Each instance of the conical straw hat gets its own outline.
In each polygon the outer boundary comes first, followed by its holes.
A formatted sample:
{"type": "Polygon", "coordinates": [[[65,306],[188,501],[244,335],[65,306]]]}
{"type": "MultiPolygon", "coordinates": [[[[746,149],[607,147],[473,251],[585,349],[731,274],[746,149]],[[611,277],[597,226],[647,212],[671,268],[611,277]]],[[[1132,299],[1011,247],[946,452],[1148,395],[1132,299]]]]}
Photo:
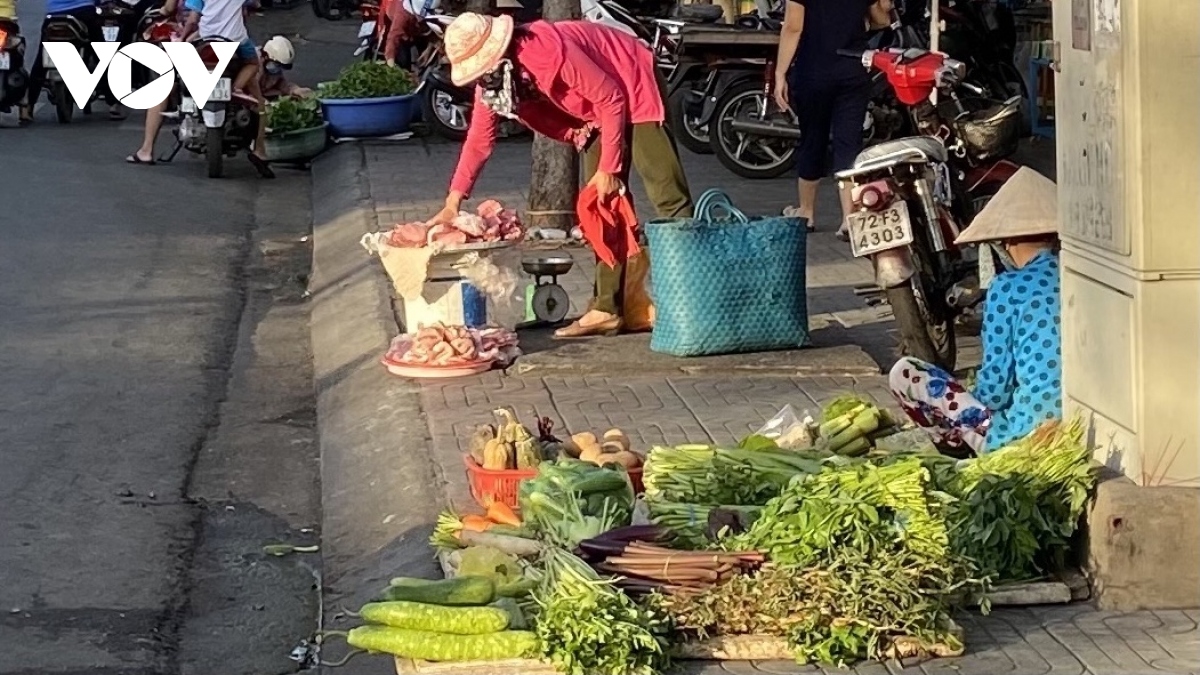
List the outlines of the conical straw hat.
{"type": "Polygon", "coordinates": [[[969,226],[956,239],[956,244],[965,244],[1019,238],[1058,233],[1057,187],[1055,183],[1041,174],[1027,167],[1021,167],[1000,189],[991,200],[975,217],[969,226]]]}

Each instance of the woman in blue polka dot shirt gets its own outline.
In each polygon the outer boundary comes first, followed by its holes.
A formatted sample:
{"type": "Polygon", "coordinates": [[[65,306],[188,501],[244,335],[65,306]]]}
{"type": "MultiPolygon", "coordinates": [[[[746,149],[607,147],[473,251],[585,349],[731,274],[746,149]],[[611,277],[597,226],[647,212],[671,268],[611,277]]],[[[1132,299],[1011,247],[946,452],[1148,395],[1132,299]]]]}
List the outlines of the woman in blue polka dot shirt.
{"type": "Polygon", "coordinates": [[[1060,311],[1056,185],[1030,168],[1022,168],[998,193],[956,240],[957,244],[998,243],[1007,254],[1011,268],[994,279],[988,288],[982,334],[983,360],[971,392],[940,367],[912,358],[901,359],[890,372],[890,386],[902,407],[913,421],[930,431],[936,442],[950,448],[967,447],[977,453],[993,451],[1029,434],[1045,421],[1062,417],[1060,311]]]}

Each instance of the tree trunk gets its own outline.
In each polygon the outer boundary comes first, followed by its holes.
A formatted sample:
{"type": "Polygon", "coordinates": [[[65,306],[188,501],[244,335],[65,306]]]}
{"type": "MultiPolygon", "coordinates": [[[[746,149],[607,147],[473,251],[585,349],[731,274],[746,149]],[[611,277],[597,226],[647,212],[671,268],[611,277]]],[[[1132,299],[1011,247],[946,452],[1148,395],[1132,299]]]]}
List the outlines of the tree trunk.
{"type": "MultiPolygon", "coordinates": [[[[528,225],[532,227],[553,227],[569,231],[575,224],[575,204],[579,186],[579,155],[572,146],[539,135],[535,136],[532,152],[531,183],[528,206],[528,225]]],[[[577,19],[582,16],[579,0],[544,0],[543,17],[549,21],[577,19]]]]}

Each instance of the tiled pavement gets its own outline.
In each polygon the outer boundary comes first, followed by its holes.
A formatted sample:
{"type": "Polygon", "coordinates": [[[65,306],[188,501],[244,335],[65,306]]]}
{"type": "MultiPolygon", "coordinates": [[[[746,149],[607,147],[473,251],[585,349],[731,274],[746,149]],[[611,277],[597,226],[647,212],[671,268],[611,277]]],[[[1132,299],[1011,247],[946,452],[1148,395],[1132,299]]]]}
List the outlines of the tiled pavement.
{"type": "MultiPolygon", "coordinates": [[[[457,158],[458,145],[433,142],[423,145],[366,145],[367,175],[382,229],[398,221],[424,220],[441,208],[447,184],[457,158]]],[[[892,324],[887,306],[870,307],[852,291],[855,286],[870,285],[872,277],[869,262],[851,257],[847,246],[834,237],[830,226],[808,238],[808,291],[811,329],[815,331],[830,324],[848,328],[877,328],[855,331],[870,338],[864,348],[881,357],[893,339],[882,335],[885,327],[892,324]]],[[[789,179],[754,181],[734,177],[711,156],[703,157],[681,150],[694,196],[713,186],[726,191],[738,207],[750,214],[776,214],[795,201],[795,182],[789,179]]],[[[500,142],[474,193],[479,198],[495,198],[520,210],[525,207],[530,176],[529,142],[500,142]]],[[[584,249],[568,249],[579,264],[560,282],[572,296],[573,311],[578,311],[590,292],[592,282],[590,256],[584,249]]],[[[653,214],[637,178],[633,186],[637,211],[641,214],[653,214]]],[[[837,197],[831,186],[825,186],[821,203],[836,210],[837,197]]]]}
{"type": "MultiPolygon", "coordinates": [[[[420,386],[420,404],[429,427],[429,448],[407,443],[403,451],[429,451],[450,506],[464,511],[473,507],[462,468],[463,442],[475,425],[490,421],[493,408],[510,404],[529,423],[535,415],[551,417],[559,431],[602,430],[620,426],[644,449],[659,443],[712,440],[725,443],[748,433],[788,403],[800,412],[842,392],[853,389],[890,405],[882,377],[830,378],[685,376],[591,376],[564,374],[538,377],[490,373],[477,378],[420,386]]],[[[809,672],[1001,674],[1014,675],[1200,673],[1200,611],[1101,613],[1081,604],[1061,607],[999,610],[987,617],[963,616],[969,649],[965,657],[914,664],[865,664],[854,669],[824,671],[783,662],[684,662],[679,668],[688,674],[809,672]]],[[[421,147],[366,144],[367,178],[381,228],[399,220],[423,219],[438,209],[457,150],[455,146],[433,143],[421,147]]],[[[870,282],[869,266],[853,259],[827,231],[809,238],[810,311],[815,322],[836,322],[866,330],[867,339],[888,342],[886,308],[870,308],[852,292],[853,286],[870,282]]],[[[748,213],[773,213],[790,203],[792,181],[744,181],[732,177],[711,159],[684,154],[694,192],[720,185],[748,213]]],[[[528,144],[502,142],[476,193],[522,207],[528,182],[528,144]]],[[[586,265],[578,265],[564,284],[576,302],[585,298],[590,286],[586,265]]],[[[639,210],[648,210],[635,184],[639,210]]],[[[837,203],[826,189],[825,204],[837,203]]]]}

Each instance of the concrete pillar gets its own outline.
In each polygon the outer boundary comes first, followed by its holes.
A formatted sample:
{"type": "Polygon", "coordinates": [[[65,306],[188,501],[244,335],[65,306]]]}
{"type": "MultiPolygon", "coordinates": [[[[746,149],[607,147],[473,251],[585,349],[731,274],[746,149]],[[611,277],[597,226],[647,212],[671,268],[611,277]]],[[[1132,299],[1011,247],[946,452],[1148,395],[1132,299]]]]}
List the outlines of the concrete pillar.
{"type": "Polygon", "coordinates": [[[1064,405],[1068,415],[1078,410],[1091,414],[1095,457],[1139,485],[1200,487],[1200,63],[1200,0],[1056,0],[1052,5],[1060,71],[1056,78],[1056,124],[1062,253],[1064,405]]]}

